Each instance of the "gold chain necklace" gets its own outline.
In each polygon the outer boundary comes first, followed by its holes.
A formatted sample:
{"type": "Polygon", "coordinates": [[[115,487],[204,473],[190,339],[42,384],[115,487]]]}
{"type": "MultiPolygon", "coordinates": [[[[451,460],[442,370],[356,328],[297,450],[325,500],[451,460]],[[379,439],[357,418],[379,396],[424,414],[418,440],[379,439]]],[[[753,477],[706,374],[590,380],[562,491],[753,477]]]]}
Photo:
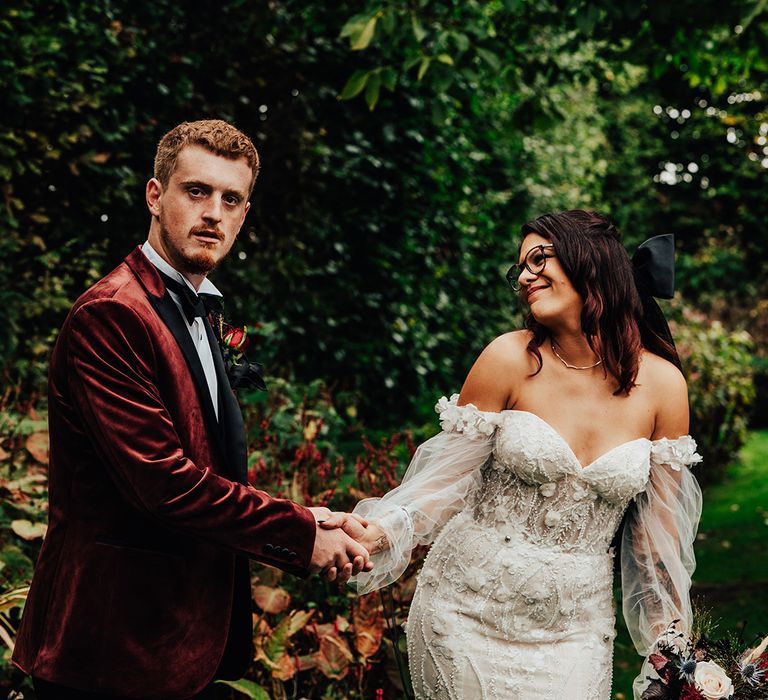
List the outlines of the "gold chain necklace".
{"type": "Polygon", "coordinates": [[[565,367],[569,369],[582,370],[587,370],[596,367],[602,363],[602,358],[598,359],[598,361],[593,364],[586,366],[578,366],[569,364],[557,351],[554,341],[550,338],[551,347],[554,354],[562,363],[565,367]]]}

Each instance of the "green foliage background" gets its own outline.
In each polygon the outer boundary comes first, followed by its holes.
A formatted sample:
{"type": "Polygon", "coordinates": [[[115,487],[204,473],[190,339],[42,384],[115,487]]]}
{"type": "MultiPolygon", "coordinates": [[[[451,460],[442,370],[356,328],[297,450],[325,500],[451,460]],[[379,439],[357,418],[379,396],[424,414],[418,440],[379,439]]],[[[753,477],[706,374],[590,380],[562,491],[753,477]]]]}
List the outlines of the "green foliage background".
{"type": "Polygon", "coordinates": [[[180,120],[207,117],[228,118],[254,137],[264,159],[249,218],[234,255],[215,279],[228,295],[231,316],[265,323],[273,331],[261,351],[272,372],[308,381],[322,376],[335,391],[351,391],[367,420],[386,427],[419,414],[435,396],[457,388],[478,351],[497,334],[520,324],[520,309],[503,284],[503,272],[515,256],[520,223],[546,210],[587,206],[611,213],[623,229],[630,247],[656,232],[676,232],[680,254],[679,285],[687,302],[723,318],[729,328],[752,328],[767,288],[764,142],[765,22],[757,3],[683,2],[668,6],[599,2],[375,2],[360,11],[358,3],[228,2],[191,11],[177,3],[100,2],[6,3],[0,13],[0,57],[3,108],[0,120],[0,179],[5,203],[0,209],[0,364],[10,395],[25,398],[41,392],[48,350],[72,300],[142,240],[148,224],[142,196],[157,139],[180,120]]]}
{"type": "MultiPolygon", "coordinates": [[[[768,0],[639,3],[632,0],[428,0],[321,3],[235,0],[191,6],[176,2],[7,0],[0,9],[0,451],[4,494],[32,492],[0,513],[3,585],[9,588],[28,578],[34,547],[10,533],[11,521],[43,518],[40,472],[25,463],[40,452],[26,441],[40,432],[48,354],[73,299],[143,241],[149,224],[142,197],[158,138],[180,121],[211,117],[228,119],[253,137],[263,160],[248,219],[229,261],[212,278],[227,296],[228,315],[235,321],[262,324],[254,354],[297,395],[314,395],[319,378],[329,390],[324,419],[333,426],[334,446],[322,446],[328,460],[356,454],[359,433],[383,435],[415,426],[417,434],[435,428],[430,408],[438,396],[457,390],[476,355],[494,336],[521,325],[522,311],[502,275],[516,258],[520,224],[546,211],[582,207],[610,213],[624,232],[628,250],[655,233],[676,233],[679,295],[666,309],[673,321],[688,375],[696,435],[706,455],[707,479],[718,480],[745,439],[747,426],[768,422],[768,113],[768,0]]],[[[285,411],[280,432],[300,441],[304,424],[285,411]]],[[[341,491],[352,483],[348,473],[338,476],[341,491]]]]}

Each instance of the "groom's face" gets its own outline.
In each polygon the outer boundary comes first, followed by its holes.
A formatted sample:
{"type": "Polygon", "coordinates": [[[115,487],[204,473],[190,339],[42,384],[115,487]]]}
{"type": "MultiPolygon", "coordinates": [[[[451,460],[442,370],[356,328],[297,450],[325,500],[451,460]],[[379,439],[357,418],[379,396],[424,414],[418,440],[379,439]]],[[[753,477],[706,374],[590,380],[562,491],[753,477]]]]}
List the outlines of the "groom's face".
{"type": "Polygon", "coordinates": [[[149,183],[147,196],[150,210],[159,222],[159,252],[179,271],[195,275],[203,275],[213,270],[229,251],[242,225],[249,207],[248,196],[253,175],[246,158],[234,160],[215,154],[200,146],[187,146],[179,153],[175,168],[166,187],[153,178],[149,183]]]}

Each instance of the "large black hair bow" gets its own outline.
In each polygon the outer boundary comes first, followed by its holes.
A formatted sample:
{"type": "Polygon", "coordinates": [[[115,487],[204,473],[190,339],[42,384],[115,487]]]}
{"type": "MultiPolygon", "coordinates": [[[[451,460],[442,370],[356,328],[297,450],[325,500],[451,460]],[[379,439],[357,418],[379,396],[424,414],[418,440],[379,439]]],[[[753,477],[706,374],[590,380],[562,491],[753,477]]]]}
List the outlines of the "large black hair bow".
{"type": "Polygon", "coordinates": [[[675,247],[673,234],[661,234],[648,239],[639,246],[633,256],[632,261],[635,281],[643,309],[643,322],[641,326],[644,337],[648,331],[664,339],[674,348],[674,341],[664,314],[654,298],[670,299],[674,296],[675,280],[675,247]]]}
{"type": "Polygon", "coordinates": [[[636,284],[641,294],[645,293],[657,298],[671,299],[674,295],[675,281],[675,247],[673,234],[661,234],[648,239],[639,246],[632,258],[636,284]]]}

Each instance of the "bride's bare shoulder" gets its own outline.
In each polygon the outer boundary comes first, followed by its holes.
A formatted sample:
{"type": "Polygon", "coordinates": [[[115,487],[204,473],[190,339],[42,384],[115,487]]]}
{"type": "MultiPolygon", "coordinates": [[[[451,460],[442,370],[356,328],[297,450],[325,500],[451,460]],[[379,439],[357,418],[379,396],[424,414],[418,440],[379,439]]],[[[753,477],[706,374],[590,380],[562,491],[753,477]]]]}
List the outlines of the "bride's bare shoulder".
{"type": "Polygon", "coordinates": [[[675,391],[685,390],[686,384],[685,378],[679,368],[671,362],[647,350],[642,350],[639,363],[637,384],[645,384],[654,389],[666,388],[675,391]]]}
{"type": "Polygon", "coordinates": [[[524,329],[509,332],[499,336],[489,343],[483,351],[479,358],[486,360],[507,365],[511,365],[523,363],[527,365],[526,358],[528,354],[527,347],[533,336],[530,331],[524,329]]]}
{"type": "Polygon", "coordinates": [[[482,410],[493,411],[500,411],[513,403],[518,383],[525,375],[530,373],[530,356],[526,349],[532,337],[531,331],[522,330],[506,333],[496,338],[487,345],[475,362],[461,390],[460,404],[472,403],[482,410]]]}
{"type": "Polygon", "coordinates": [[[653,439],[658,439],[663,437],[676,438],[687,433],[689,417],[688,396],[686,380],[678,367],[671,362],[648,351],[642,351],[637,380],[638,385],[649,390],[647,394],[652,402],[655,415],[655,426],[653,439]]]}

